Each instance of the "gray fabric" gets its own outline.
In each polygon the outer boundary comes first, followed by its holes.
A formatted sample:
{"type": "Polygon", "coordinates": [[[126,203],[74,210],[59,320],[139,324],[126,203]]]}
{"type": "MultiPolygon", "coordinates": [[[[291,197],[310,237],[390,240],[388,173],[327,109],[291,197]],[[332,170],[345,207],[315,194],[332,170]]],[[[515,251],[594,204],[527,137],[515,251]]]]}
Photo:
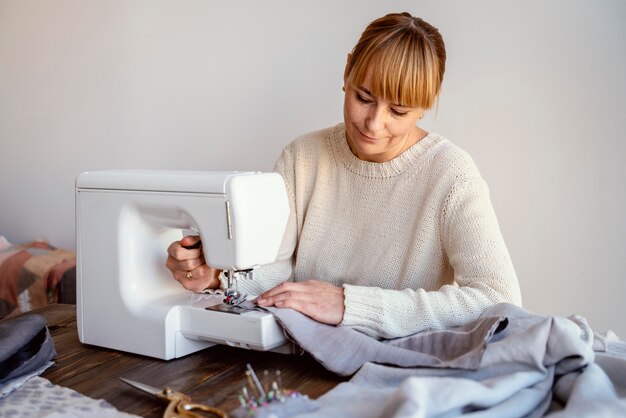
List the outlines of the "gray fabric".
{"type": "Polygon", "coordinates": [[[403,367],[425,366],[439,368],[477,369],[488,341],[498,332],[507,327],[507,317],[496,315],[483,317],[465,326],[451,329],[426,331],[408,337],[380,341],[347,327],[337,327],[319,323],[304,315],[291,309],[281,308],[266,308],[271,311],[293,340],[329,370],[341,375],[351,375],[358,371],[366,362],[371,362],[403,367]]]}
{"type": "Polygon", "coordinates": [[[617,355],[604,353],[596,353],[595,363],[604,371],[616,390],[617,396],[620,398],[626,398],[626,354],[617,355]]]}
{"type": "MultiPolygon", "coordinates": [[[[591,339],[576,323],[566,318],[540,316],[508,304],[500,304],[486,311],[482,318],[499,318],[494,325],[507,318],[509,326],[488,338],[478,369],[441,367],[398,368],[368,362],[347,382],[341,384],[317,400],[320,409],[313,413],[296,415],[300,418],[360,417],[364,418],[445,417],[468,415],[479,417],[607,417],[626,416],[626,357],[599,353],[596,363],[591,339]]],[[[322,357],[351,357],[356,354],[354,349],[340,341],[328,329],[314,327],[327,333],[318,336],[318,343],[331,353],[321,353],[322,357]]],[[[307,335],[308,321],[293,321],[290,314],[285,323],[292,335],[307,335]]],[[[443,354],[432,352],[428,355],[440,359],[450,356],[446,346],[437,345],[437,350],[443,349],[443,354]]],[[[340,336],[344,335],[340,327],[331,327],[340,336]]],[[[277,312],[282,322],[287,315],[277,312]]],[[[473,344],[466,346],[472,352],[473,344]]],[[[358,345],[357,356],[362,347],[358,345]]]]}
{"type": "Polygon", "coordinates": [[[0,385],[11,380],[39,369],[55,357],[56,353],[52,339],[46,326],[45,320],[42,316],[33,314],[4,321],[0,325],[0,385]]]}

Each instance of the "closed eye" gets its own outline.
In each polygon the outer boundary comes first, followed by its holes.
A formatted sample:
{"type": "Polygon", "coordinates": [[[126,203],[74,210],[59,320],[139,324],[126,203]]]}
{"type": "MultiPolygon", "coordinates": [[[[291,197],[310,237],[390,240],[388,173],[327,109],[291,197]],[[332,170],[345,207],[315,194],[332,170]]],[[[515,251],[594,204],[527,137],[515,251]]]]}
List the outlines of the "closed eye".
{"type": "Polygon", "coordinates": [[[355,96],[358,101],[365,104],[372,104],[374,101],[364,96],[358,92],[355,92],[355,96]]]}
{"type": "Polygon", "coordinates": [[[408,115],[409,112],[405,111],[401,111],[393,108],[390,108],[391,112],[394,116],[400,117],[404,117],[404,116],[408,115]]]}

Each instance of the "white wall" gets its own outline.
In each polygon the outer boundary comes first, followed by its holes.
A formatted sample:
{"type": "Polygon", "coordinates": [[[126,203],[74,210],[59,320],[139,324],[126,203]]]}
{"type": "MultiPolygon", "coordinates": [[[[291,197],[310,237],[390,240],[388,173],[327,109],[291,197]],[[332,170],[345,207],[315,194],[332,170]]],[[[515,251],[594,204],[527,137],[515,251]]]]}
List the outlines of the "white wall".
{"type": "Polygon", "coordinates": [[[586,316],[598,332],[612,328],[626,338],[626,310],[622,301],[626,295],[626,148],[624,144],[626,87],[626,3],[620,0],[440,1],[254,1],[0,0],[0,234],[16,242],[42,237],[61,247],[74,246],[73,181],[81,171],[110,168],[215,169],[270,169],[283,146],[298,134],[341,121],[343,67],[347,53],[368,21],[390,11],[411,11],[439,27],[446,40],[450,59],[437,115],[427,115],[423,126],[445,135],[472,154],[491,187],[493,201],[520,278],[526,308],[542,313],[568,315],[575,312],[586,316]]]}

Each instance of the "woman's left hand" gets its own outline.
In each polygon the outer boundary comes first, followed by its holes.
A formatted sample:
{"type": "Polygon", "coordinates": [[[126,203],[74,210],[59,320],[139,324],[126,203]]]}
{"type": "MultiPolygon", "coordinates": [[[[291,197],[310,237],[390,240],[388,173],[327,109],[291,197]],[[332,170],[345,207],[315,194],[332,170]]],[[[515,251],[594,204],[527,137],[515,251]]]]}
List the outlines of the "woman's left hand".
{"type": "Polygon", "coordinates": [[[310,280],[302,282],[284,282],[260,295],[256,300],[257,304],[262,307],[273,306],[283,308],[291,308],[304,314],[319,322],[333,325],[337,325],[342,322],[344,313],[344,291],[342,287],[338,287],[328,283],[315,280],[310,280]]]}

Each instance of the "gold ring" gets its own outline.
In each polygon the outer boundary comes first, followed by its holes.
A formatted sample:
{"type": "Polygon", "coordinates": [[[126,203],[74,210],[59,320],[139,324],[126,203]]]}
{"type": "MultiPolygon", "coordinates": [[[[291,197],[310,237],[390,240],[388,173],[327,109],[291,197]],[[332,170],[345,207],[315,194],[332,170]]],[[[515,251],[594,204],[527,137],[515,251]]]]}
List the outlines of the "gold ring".
{"type": "Polygon", "coordinates": [[[188,279],[192,279],[193,275],[192,277],[192,272],[190,271],[189,270],[186,274],[186,278],[188,279]]]}

